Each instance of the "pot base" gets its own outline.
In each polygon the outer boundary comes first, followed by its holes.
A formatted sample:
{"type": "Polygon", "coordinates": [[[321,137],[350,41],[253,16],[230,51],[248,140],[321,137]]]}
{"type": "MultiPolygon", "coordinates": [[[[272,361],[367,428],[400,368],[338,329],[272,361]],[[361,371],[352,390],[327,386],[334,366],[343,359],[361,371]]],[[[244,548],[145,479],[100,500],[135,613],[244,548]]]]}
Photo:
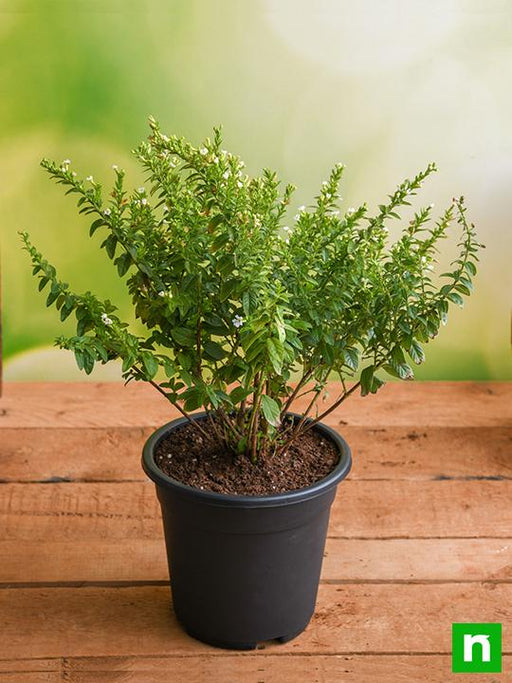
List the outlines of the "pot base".
{"type": "MultiPolygon", "coordinates": [[[[217,639],[202,635],[182,625],[187,634],[193,638],[207,644],[217,648],[235,650],[241,651],[242,650],[248,651],[257,649],[260,642],[237,642],[217,640],[217,639]]],[[[298,636],[304,631],[308,624],[305,625],[305,626],[291,634],[278,637],[266,642],[276,642],[282,644],[289,642],[298,636]]]]}

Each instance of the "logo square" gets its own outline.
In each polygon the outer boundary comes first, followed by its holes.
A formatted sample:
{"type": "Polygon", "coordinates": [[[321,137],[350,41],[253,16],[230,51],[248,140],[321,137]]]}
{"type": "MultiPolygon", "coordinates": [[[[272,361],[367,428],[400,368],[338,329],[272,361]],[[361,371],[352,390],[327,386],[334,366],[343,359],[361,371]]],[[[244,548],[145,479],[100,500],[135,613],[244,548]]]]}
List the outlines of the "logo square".
{"type": "Polygon", "coordinates": [[[452,623],[452,673],[502,673],[502,625],[498,623],[452,623]]]}

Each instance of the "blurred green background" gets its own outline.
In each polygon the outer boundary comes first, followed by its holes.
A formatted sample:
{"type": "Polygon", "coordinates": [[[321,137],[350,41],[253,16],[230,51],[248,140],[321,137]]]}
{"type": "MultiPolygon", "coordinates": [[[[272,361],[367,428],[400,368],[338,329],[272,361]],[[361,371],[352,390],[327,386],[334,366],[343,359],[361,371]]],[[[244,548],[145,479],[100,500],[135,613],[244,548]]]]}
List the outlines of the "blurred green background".
{"type": "MultiPolygon", "coordinates": [[[[366,199],[373,208],[400,182],[434,160],[440,169],[416,201],[424,205],[434,201],[439,213],[454,195],[465,194],[470,215],[485,245],[474,296],[451,314],[449,324],[427,350],[427,363],[418,369],[417,377],[432,379],[511,379],[510,347],[512,124],[512,5],[509,0],[235,0],[0,0],[0,67],[2,90],[0,113],[0,189],[5,377],[9,379],[85,379],[66,352],[52,349],[53,337],[64,332],[54,309],[46,310],[15,232],[23,228],[76,291],[92,290],[115,301],[128,317],[129,302],[110,262],[87,235],[88,221],[77,215],[74,202],[39,169],[40,158],[69,159],[81,176],[92,174],[100,181],[111,182],[113,162],[125,167],[134,187],[141,179],[129,152],[147,135],[147,114],[154,114],[165,132],[181,134],[198,143],[217,124],[224,125],[225,147],[243,157],[250,173],[267,166],[278,171],[283,181],[297,184],[296,205],[308,203],[334,163],[342,160],[347,166],[342,194],[346,208],[366,199]]],[[[105,367],[91,379],[118,377],[116,368],[105,367]]],[[[456,233],[446,245],[446,260],[454,253],[456,233]]]]}

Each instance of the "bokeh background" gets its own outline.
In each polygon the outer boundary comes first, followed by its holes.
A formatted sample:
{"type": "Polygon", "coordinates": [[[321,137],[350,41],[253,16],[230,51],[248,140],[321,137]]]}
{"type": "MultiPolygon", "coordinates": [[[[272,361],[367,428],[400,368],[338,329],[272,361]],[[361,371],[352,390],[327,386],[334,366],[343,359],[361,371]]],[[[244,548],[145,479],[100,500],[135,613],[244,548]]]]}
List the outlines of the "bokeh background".
{"type": "MultiPolygon", "coordinates": [[[[5,378],[10,379],[85,379],[66,352],[52,349],[53,338],[64,331],[54,309],[47,310],[31,276],[25,253],[20,250],[17,230],[28,229],[34,241],[76,291],[92,290],[115,301],[128,318],[130,302],[109,261],[88,236],[88,221],[77,215],[74,202],[39,169],[40,158],[70,159],[77,172],[110,183],[113,162],[125,167],[134,187],[142,180],[129,152],[147,135],[147,115],[153,113],[166,132],[184,135],[196,143],[209,134],[213,125],[223,124],[226,148],[243,156],[249,172],[258,172],[264,165],[277,170],[283,181],[297,184],[296,205],[308,204],[335,161],[348,165],[342,191],[346,208],[365,200],[375,208],[398,183],[434,160],[440,169],[417,199],[418,205],[434,202],[439,213],[454,195],[465,194],[470,215],[485,245],[474,296],[450,315],[449,324],[427,350],[427,362],[417,370],[419,379],[511,379],[510,344],[512,141],[512,2],[506,0],[176,0],[0,0],[0,190],[5,378]]],[[[105,367],[91,378],[117,378],[116,368],[105,367]]],[[[445,261],[454,255],[456,231],[446,245],[445,261]]],[[[391,237],[399,230],[391,225],[391,237]]]]}

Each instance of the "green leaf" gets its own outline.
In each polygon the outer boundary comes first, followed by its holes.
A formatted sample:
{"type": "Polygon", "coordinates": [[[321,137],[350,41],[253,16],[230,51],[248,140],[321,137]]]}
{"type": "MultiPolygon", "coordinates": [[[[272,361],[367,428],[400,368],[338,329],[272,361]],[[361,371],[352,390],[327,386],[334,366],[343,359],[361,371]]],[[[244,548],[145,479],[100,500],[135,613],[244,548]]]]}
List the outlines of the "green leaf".
{"type": "Polygon", "coordinates": [[[176,343],[182,346],[186,347],[190,347],[194,345],[196,340],[196,336],[195,331],[187,328],[181,327],[176,327],[171,330],[171,336],[176,343]]]}
{"type": "Polygon", "coordinates": [[[464,267],[469,274],[473,276],[475,276],[477,271],[476,266],[471,261],[467,261],[464,265],[464,267]]]}
{"type": "Polygon", "coordinates": [[[125,252],[116,259],[115,263],[117,267],[118,273],[120,277],[124,276],[128,270],[132,263],[132,259],[129,253],[125,252]]]}
{"type": "Polygon", "coordinates": [[[359,363],[359,354],[356,348],[348,347],[343,350],[344,362],[351,370],[356,371],[359,363]]]}
{"type": "Polygon", "coordinates": [[[275,427],[279,426],[280,406],[274,399],[269,396],[265,394],[261,396],[261,408],[264,416],[268,423],[275,427]]]}
{"type": "Polygon", "coordinates": [[[278,340],[270,338],[268,339],[266,344],[269,357],[272,366],[277,374],[281,373],[283,360],[284,353],[284,349],[282,345],[278,340]]]}
{"type": "Polygon", "coordinates": [[[44,288],[48,283],[50,279],[48,276],[45,276],[41,278],[38,286],[38,290],[41,291],[44,289],[44,288]]]}
{"type": "Polygon", "coordinates": [[[200,387],[196,386],[192,386],[183,393],[181,397],[185,399],[184,408],[188,411],[198,410],[197,409],[204,405],[206,397],[204,391],[200,387]]]}
{"type": "Polygon", "coordinates": [[[80,370],[83,370],[84,366],[84,356],[83,351],[79,349],[75,349],[74,352],[75,358],[77,365],[80,370]]]}
{"type": "Polygon", "coordinates": [[[247,389],[242,386],[237,386],[230,392],[229,397],[231,403],[235,405],[241,403],[246,397],[252,393],[252,389],[247,389]]]}
{"type": "Polygon", "coordinates": [[[112,260],[114,258],[117,244],[118,241],[117,238],[114,234],[110,234],[104,241],[101,246],[105,248],[108,255],[112,260]]]}
{"type": "Polygon", "coordinates": [[[95,220],[90,227],[89,234],[92,237],[96,231],[98,229],[103,225],[105,225],[105,221],[101,218],[100,218],[96,220],[95,220]]]}
{"type": "Polygon", "coordinates": [[[370,365],[363,369],[361,373],[360,379],[361,385],[361,395],[364,396],[368,395],[371,391],[373,380],[374,366],[370,365]]]}
{"type": "Polygon", "coordinates": [[[462,298],[458,293],[454,292],[450,292],[447,296],[448,299],[453,302],[462,307],[464,304],[464,302],[462,298]]]}
{"type": "Polygon", "coordinates": [[[154,378],[158,370],[159,366],[158,362],[152,354],[145,351],[142,355],[142,359],[145,370],[150,379],[154,378]]]}
{"type": "Polygon", "coordinates": [[[166,358],[162,360],[162,364],[164,369],[164,371],[167,377],[170,378],[174,377],[177,371],[176,364],[170,359],[166,358]]]}
{"type": "Polygon", "coordinates": [[[94,367],[94,362],[95,360],[88,348],[85,348],[83,358],[83,368],[87,375],[90,375],[94,367]]]}
{"type": "Polygon", "coordinates": [[[408,352],[413,361],[417,364],[423,363],[425,359],[425,355],[423,350],[419,343],[415,340],[413,340],[408,350],[408,352]]]}
{"type": "Polygon", "coordinates": [[[226,352],[219,343],[210,340],[204,343],[204,353],[209,359],[213,360],[218,361],[222,359],[227,355],[226,352]]]}
{"type": "Polygon", "coordinates": [[[48,295],[46,302],[46,306],[49,307],[58,297],[60,293],[59,286],[55,283],[53,283],[51,289],[50,293],[48,295]]]}

